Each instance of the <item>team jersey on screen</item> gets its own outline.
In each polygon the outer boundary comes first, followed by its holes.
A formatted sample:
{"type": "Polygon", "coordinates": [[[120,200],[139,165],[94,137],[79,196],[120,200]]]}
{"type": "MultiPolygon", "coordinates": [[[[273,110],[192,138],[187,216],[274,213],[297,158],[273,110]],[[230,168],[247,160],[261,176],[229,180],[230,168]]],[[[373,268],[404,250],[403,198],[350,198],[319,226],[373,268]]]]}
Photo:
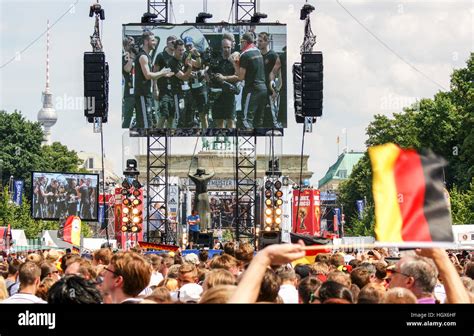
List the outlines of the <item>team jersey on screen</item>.
{"type": "Polygon", "coordinates": [[[147,57],[149,68],[151,72],[152,65],[150,56],[143,50],[140,50],[135,60],[136,69],[135,70],[135,96],[151,96],[151,88],[152,81],[146,79],[143,73],[142,67],[139,61],[140,57],[144,55],[147,57]]]}

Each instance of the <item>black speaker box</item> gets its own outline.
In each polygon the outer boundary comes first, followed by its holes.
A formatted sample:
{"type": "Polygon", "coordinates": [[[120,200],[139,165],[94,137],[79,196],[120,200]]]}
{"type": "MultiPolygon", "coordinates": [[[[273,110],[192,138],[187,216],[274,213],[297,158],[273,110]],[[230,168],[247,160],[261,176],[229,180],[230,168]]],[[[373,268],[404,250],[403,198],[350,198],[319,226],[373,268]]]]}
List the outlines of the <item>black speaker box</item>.
{"type": "Polygon", "coordinates": [[[279,244],[281,241],[281,231],[261,231],[259,234],[259,249],[262,249],[269,245],[275,244],[279,244]]]}
{"type": "Polygon", "coordinates": [[[212,233],[199,233],[197,244],[197,245],[201,245],[204,247],[206,247],[211,248],[212,246],[213,241],[213,237],[212,233]]]}

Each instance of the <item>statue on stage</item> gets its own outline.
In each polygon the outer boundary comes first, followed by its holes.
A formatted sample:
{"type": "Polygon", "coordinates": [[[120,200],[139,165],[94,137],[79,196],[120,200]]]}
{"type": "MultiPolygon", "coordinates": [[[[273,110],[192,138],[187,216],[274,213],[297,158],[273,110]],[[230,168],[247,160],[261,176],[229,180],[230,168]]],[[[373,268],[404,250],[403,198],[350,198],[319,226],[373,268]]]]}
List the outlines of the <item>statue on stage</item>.
{"type": "Polygon", "coordinates": [[[189,178],[195,183],[196,187],[193,210],[197,211],[200,217],[200,231],[203,232],[208,230],[208,226],[210,222],[210,206],[209,199],[207,191],[207,185],[210,179],[214,176],[214,172],[210,174],[206,174],[206,170],[202,168],[198,168],[194,175],[188,174],[189,178]]]}

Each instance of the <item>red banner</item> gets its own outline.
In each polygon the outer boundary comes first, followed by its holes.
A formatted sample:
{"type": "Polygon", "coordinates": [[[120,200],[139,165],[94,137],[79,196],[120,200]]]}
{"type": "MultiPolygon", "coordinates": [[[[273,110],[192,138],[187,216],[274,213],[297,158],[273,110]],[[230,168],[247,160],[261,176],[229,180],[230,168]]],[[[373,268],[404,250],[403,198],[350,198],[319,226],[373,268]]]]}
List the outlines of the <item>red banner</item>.
{"type": "Polygon", "coordinates": [[[312,189],[301,190],[301,199],[299,190],[293,190],[293,209],[292,232],[302,234],[313,236],[320,236],[320,191],[312,189]],[[297,207],[299,202],[299,208],[297,207]]]}

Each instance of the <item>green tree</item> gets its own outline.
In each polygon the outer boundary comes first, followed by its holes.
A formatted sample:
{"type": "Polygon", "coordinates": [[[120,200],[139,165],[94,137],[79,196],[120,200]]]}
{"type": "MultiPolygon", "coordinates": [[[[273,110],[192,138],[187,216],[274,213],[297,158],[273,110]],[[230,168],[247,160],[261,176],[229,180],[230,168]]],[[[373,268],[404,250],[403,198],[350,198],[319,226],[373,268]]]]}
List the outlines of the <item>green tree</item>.
{"type": "Polygon", "coordinates": [[[374,213],[374,205],[370,204],[365,207],[362,218],[361,220],[357,215],[350,218],[350,226],[346,226],[344,232],[345,230],[345,235],[352,236],[374,236],[374,227],[375,223],[374,222],[375,218],[374,213]]]}
{"type": "Polygon", "coordinates": [[[462,127],[457,132],[457,141],[456,145],[452,150],[452,158],[451,162],[453,166],[454,176],[454,182],[463,190],[467,190],[474,176],[474,84],[474,53],[471,53],[471,57],[467,62],[467,67],[455,70],[451,77],[451,87],[450,96],[451,100],[456,107],[456,111],[460,118],[462,127]]]}
{"type": "Polygon", "coordinates": [[[0,111],[0,163],[1,179],[4,185],[10,176],[26,180],[30,179],[30,172],[41,167],[41,144],[43,137],[43,132],[39,124],[28,121],[16,110],[12,114],[5,111],[0,111]]]}
{"type": "Polygon", "coordinates": [[[453,224],[474,224],[474,178],[471,182],[469,189],[465,191],[461,191],[458,187],[454,186],[450,193],[450,198],[452,218],[453,224]]]}
{"type": "Polygon", "coordinates": [[[67,147],[56,142],[49,146],[42,146],[43,132],[39,123],[26,120],[20,112],[15,110],[12,114],[5,111],[0,111],[0,146],[0,173],[2,185],[5,185],[11,176],[17,179],[25,179],[25,184],[26,194],[29,197],[31,189],[31,171],[50,171],[55,172],[60,171],[77,172],[79,165],[83,162],[78,157],[76,152],[67,149],[67,147]]]}
{"type": "Polygon", "coordinates": [[[46,171],[57,172],[78,172],[78,167],[82,162],[82,161],[74,150],[68,150],[67,146],[63,145],[59,142],[55,142],[50,145],[42,147],[42,161],[41,159],[42,170],[46,171]]]}

